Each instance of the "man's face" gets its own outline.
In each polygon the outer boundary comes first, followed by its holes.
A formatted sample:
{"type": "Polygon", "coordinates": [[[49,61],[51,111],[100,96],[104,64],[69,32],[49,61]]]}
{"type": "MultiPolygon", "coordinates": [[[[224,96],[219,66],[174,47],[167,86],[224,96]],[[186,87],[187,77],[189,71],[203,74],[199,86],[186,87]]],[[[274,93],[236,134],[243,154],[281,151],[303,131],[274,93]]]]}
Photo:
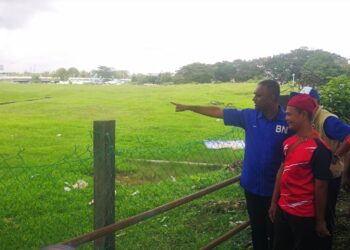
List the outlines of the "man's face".
{"type": "Polygon", "coordinates": [[[285,118],[287,122],[288,126],[288,128],[294,131],[297,131],[301,126],[305,117],[304,113],[300,113],[296,108],[289,106],[287,106],[286,111],[286,116],[285,118]]]}
{"type": "Polygon", "coordinates": [[[255,108],[259,110],[265,110],[269,108],[273,105],[275,104],[275,102],[274,98],[269,92],[267,87],[259,84],[254,92],[254,96],[253,101],[255,104],[255,108]]]}

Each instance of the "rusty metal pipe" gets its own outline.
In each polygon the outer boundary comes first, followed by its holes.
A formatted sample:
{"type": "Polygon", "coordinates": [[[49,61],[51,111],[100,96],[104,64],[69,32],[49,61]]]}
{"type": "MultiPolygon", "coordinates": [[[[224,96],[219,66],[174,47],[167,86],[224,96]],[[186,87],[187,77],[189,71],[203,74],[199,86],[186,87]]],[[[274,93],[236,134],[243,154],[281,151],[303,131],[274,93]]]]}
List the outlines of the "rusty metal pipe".
{"type": "Polygon", "coordinates": [[[139,214],[128,218],[124,220],[98,229],[90,233],[85,234],[72,239],[67,240],[63,242],[63,244],[75,247],[88,242],[92,241],[109,234],[148,219],[167,211],[187,203],[208,194],[232,184],[238,182],[241,176],[236,176],[220,183],[211,186],[192,194],[171,202],[158,207],[139,214]]]}
{"type": "Polygon", "coordinates": [[[236,234],[250,225],[250,221],[248,221],[232,229],[220,237],[216,239],[207,245],[201,248],[200,250],[210,250],[232,237],[232,236],[236,234]]]}

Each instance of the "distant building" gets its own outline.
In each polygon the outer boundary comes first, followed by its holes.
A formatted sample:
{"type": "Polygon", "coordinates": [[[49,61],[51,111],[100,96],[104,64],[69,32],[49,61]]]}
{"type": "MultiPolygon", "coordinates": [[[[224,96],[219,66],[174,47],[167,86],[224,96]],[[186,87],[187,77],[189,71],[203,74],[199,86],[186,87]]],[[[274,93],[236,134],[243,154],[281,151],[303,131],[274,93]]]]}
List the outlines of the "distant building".
{"type": "Polygon", "coordinates": [[[121,82],[121,84],[128,83],[126,82],[131,82],[131,79],[130,78],[126,78],[124,79],[119,79],[121,82]]]}
{"type": "Polygon", "coordinates": [[[68,80],[68,82],[59,82],[62,84],[111,84],[120,85],[131,81],[131,79],[106,79],[94,77],[90,78],[74,77],[70,77],[68,80]]]}
{"type": "Polygon", "coordinates": [[[26,83],[30,83],[32,80],[32,76],[12,76],[4,75],[0,75],[0,81],[7,82],[11,82],[26,83]]]}
{"type": "MultiPolygon", "coordinates": [[[[0,81],[7,82],[27,83],[29,83],[33,82],[33,77],[29,75],[27,76],[21,76],[9,75],[5,73],[4,74],[0,74],[0,81]]],[[[40,76],[38,79],[39,82],[44,83],[55,83],[59,81],[59,79],[55,77],[44,77],[40,76]]]]}
{"type": "Polygon", "coordinates": [[[96,80],[93,78],[77,77],[69,77],[68,79],[68,83],[71,84],[89,84],[96,83],[96,80]]]}
{"type": "Polygon", "coordinates": [[[57,83],[59,82],[59,78],[57,77],[46,77],[40,76],[39,79],[40,82],[43,83],[57,83]]]}
{"type": "Polygon", "coordinates": [[[100,78],[94,77],[89,78],[81,77],[71,77],[66,81],[62,81],[57,77],[42,76],[36,77],[29,75],[20,76],[12,75],[10,75],[14,73],[0,73],[0,82],[7,82],[28,83],[32,83],[33,81],[43,83],[48,83],[69,84],[111,84],[120,85],[131,81],[131,79],[108,79],[108,81],[106,81],[107,79],[100,78]]]}
{"type": "Polygon", "coordinates": [[[131,79],[126,78],[124,79],[113,79],[106,82],[104,83],[108,84],[112,84],[119,85],[123,84],[127,82],[131,82],[131,79]]]}

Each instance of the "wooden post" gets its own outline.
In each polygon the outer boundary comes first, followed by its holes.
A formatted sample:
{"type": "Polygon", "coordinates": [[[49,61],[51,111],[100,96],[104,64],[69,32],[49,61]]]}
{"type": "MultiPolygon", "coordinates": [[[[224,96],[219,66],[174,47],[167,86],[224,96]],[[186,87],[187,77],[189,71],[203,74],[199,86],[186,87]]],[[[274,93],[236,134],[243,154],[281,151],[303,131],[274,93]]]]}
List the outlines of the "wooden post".
{"type": "MultiPolygon", "coordinates": [[[[109,121],[94,121],[93,126],[93,131],[94,169],[94,230],[115,223],[115,120],[109,121]]],[[[94,241],[94,250],[115,250],[115,234],[112,233],[107,236],[94,241]]]]}

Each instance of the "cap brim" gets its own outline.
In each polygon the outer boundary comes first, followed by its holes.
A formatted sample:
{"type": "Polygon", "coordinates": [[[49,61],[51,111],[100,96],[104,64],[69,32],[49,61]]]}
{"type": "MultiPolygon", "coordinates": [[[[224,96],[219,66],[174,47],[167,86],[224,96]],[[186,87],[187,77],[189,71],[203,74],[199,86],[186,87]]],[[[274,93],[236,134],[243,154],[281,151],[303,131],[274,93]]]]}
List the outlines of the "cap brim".
{"type": "Polygon", "coordinates": [[[299,92],[291,92],[290,94],[290,98],[300,94],[299,92]]]}

